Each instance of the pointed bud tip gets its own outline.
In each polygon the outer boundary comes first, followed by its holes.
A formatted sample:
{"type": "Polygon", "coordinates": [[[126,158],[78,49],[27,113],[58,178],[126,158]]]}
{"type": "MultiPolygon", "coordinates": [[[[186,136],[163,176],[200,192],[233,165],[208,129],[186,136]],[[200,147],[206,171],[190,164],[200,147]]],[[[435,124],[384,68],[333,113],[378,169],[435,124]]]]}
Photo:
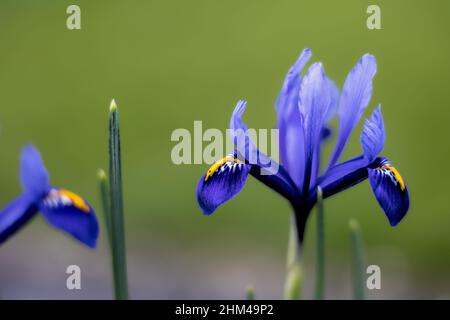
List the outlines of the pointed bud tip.
{"type": "Polygon", "coordinates": [[[115,112],[117,110],[117,106],[115,100],[116,99],[112,99],[110,106],[110,112],[115,112]]]}
{"type": "Polygon", "coordinates": [[[246,291],[246,296],[247,300],[253,300],[254,298],[254,289],[252,285],[248,285],[250,286],[247,286],[246,291]]]}
{"type": "Polygon", "coordinates": [[[106,174],[104,170],[103,169],[99,169],[97,172],[98,179],[101,180],[106,180],[106,174]]]}
{"type": "Polygon", "coordinates": [[[354,232],[359,230],[359,224],[357,220],[355,219],[351,219],[349,222],[349,226],[350,230],[354,232]]]}

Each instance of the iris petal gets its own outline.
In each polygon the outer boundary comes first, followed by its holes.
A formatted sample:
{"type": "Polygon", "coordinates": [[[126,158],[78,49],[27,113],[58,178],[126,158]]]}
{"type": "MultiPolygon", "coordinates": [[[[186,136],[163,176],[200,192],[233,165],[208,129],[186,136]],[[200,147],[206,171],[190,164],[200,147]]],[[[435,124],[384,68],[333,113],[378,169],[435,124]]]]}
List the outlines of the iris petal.
{"type": "Polygon", "coordinates": [[[385,141],[385,131],[380,106],[379,106],[373,113],[370,119],[366,120],[361,137],[361,144],[364,151],[363,155],[358,156],[350,160],[334,166],[328,170],[323,176],[319,178],[318,183],[324,191],[324,195],[325,197],[343,190],[360,180],[361,181],[367,177],[364,173],[363,169],[380,163],[381,158],[377,158],[378,154],[382,151],[385,141]],[[352,181],[356,179],[357,181],[352,181]]]}
{"type": "Polygon", "coordinates": [[[381,106],[377,106],[379,107],[375,110],[370,118],[366,120],[361,137],[361,143],[364,153],[365,158],[366,158],[368,163],[372,163],[382,150],[384,146],[385,142],[385,130],[381,110],[381,106]]]}
{"type": "Polygon", "coordinates": [[[347,77],[341,94],[338,108],[339,122],[340,129],[336,145],[329,163],[329,167],[333,167],[338,161],[343,151],[349,137],[353,129],[358,122],[361,116],[368,104],[370,100],[372,92],[372,81],[377,69],[376,61],[375,57],[369,54],[365,54],[351,71],[347,77]]]}
{"type": "Polygon", "coordinates": [[[49,182],[49,176],[46,168],[45,167],[40,154],[38,150],[31,144],[29,144],[22,149],[20,169],[20,176],[22,185],[24,192],[34,199],[38,199],[45,195],[50,189],[49,182]]]}
{"type": "Polygon", "coordinates": [[[248,130],[245,124],[242,119],[244,112],[246,108],[246,101],[240,100],[237,104],[233,112],[230,122],[230,129],[232,137],[238,153],[238,156],[241,157],[247,162],[263,167],[270,167],[274,161],[268,156],[262,152],[260,152],[252,140],[248,130]]]}
{"type": "Polygon", "coordinates": [[[280,93],[276,102],[278,120],[277,120],[280,142],[279,140],[280,155],[283,165],[288,172],[298,188],[301,188],[303,182],[304,166],[304,135],[301,126],[300,114],[298,108],[298,100],[300,84],[302,79],[301,74],[302,70],[311,57],[311,51],[305,48],[286,76],[280,93]]]}
{"type": "Polygon", "coordinates": [[[311,180],[310,185],[314,185],[321,171],[322,148],[323,144],[331,137],[333,132],[331,128],[327,123],[334,117],[337,111],[338,100],[339,94],[339,90],[336,85],[331,79],[327,78],[326,80],[328,88],[328,92],[330,93],[331,101],[326,118],[324,125],[322,128],[320,136],[320,140],[314,152],[312,168],[311,180]]]}
{"type": "Polygon", "coordinates": [[[289,173],[297,188],[301,189],[303,186],[305,167],[305,141],[304,132],[300,120],[300,114],[297,107],[295,111],[292,112],[292,117],[286,123],[284,129],[279,131],[280,136],[279,143],[281,160],[285,168],[289,173]]]}
{"type": "MultiPolygon", "coordinates": [[[[294,182],[284,167],[258,149],[252,140],[249,132],[245,124],[242,119],[246,106],[246,101],[239,101],[236,106],[230,121],[230,131],[236,147],[236,156],[243,162],[252,165],[253,171],[257,176],[262,175],[272,175],[277,176],[276,181],[282,182],[285,185],[282,187],[291,193],[296,191],[296,187],[294,182]],[[256,168],[259,168],[259,173],[255,172],[256,168]]],[[[276,190],[276,186],[270,186],[271,180],[275,181],[275,179],[264,179],[268,186],[276,190]]]]}
{"type": "Polygon", "coordinates": [[[396,226],[403,218],[406,214],[409,208],[409,197],[408,190],[403,179],[400,174],[387,159],[383,159],[379,165],[379,166],[373,169],[369,169],[369,179],[375,196],[379,204],[384,211],[391,225],[392,226],[396,226]]]}
{"type": "Polygon", "coordinates": [[[0,243],[2,243],[8,239],[11,236],[21,227],[33,217],[37,212],[36,208],[28,195],[22,195],[14,200],[5,208],[0,212],[0,243]]]}
{"type": "Polygon", "coordinates": [[[280,93],[277,100],[276,105],[278,113],[278,116],[284,116],[283,118],[287,119],[292,109],[296,109],[297,105],[298,95],[298,91],[301,81],[301,73],[303,69],[310,59],[312,54],[310,48],[305,48],[301,53],[299,57],[294,64],[289,70],[286,76],[280,93]]]}
{"type": "Polygon", "coordinates": [[[217,207],[234,197],[241,191],[247,180],[251,167],[250,165],[241,162],[236,158],[232,156],[228,156],[223,159],[215,163],[200,180],[197,187],[197,201],[204,214],[209,215],[215,211],[217,207]]]}
{"type": "Polygon", "coordinates": [[[326,119],[333,101],[333,94],[332,89],[320,63],[313,63],[310,67],[301,84],[299,96],[299,105],[300,116],[305,138],[305,170],[304,187],[306,192],[308,190],[311,177],[312,164],[315,151],[316,152],[320,142],[322,130],[325,124],[326,119]]]}
{"type": "Polygon", "coordinates": [[[42,214],[49,224],[66,232],[74,237],[86,245],[92,248],[96,247],[99,231],[98,221],[92,208],[84,199],[72,192],[63,189],[53,188],[44,199],[40,201],[38,205],[39,210],[42,214]]]}
{"type": "MultiPolygon", "coordinates": [[[[322,188],[324,198],[328,197],[346,189],[366,179],[368,175],[367,170],[367,160],[361,155],[352,159],[335,166],[327,171],[325,175],[321,176],[316,183],[322,188]]],[[[315,188],[310,191],[314,194],[315,188]]]]}

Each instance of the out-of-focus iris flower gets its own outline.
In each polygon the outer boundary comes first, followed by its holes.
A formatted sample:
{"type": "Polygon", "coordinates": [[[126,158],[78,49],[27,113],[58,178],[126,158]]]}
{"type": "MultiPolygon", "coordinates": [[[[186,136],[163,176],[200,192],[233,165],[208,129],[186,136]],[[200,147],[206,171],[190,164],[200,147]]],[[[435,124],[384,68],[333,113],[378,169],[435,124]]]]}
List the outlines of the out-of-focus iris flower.
{"type": "Polygon", "coordinates": [[[97,242],[99,231],[98,223],[93,208],[82,198],[73,192],[63,189],[51,186],[49,182],[49,176],[38,150],[32,145],[27,145],[22,149],[20,168],[20,177],[23,190],[22,195],[15,199],[0,212],[0,243],[4,242],[40,211],[46,221],[51,225],[68,233],[89,247],[94,248],[97,242]]]}
{"type": "Polygon", "coordinates": [[[231,117],[230,127],[236,148],[235,152],[214,164],[200,180],[197,187],[197,200],[204,213],[208,215],[214,212],[216,208],[240,192],[250,174],[286,198],[291,204],[294,210],[299,241],[303,240],[305,225],[310,212],[317,200],[317,192],[319,185],[323,193],[323,198],[327,198],[368,178],[375,196],[392,226],[397,225],[407,213],[409,206],[408,188],[398,170],[385,158],[379,156],[385,144],[385,132],[380,105],[376,108],[370,118],[366,120],[361,137],[362,154],[345,162],[338,162],[351,133],[368,105],[372,94],[372,81],[377,69],[375,57],[366,53],[351,71],[347,77],[341,93],[325,74],[321,63],[313,63],[303,77],[302,70],[311,56],[310,49],[305,49],[286,75],[282,89],[276,102],[276,109],[278,117],[279,141],[281,164],[277,164],[265,154],[259,151],[252,141],[242,118],[246,105],[246,101],[239,101],[231,117]],[[331,135],[327,122],[337,114],[339,122],[339,132],[333,152],[325,170],[320,170],[322,144],[331,135]],[[271,175],[261,174],[266,167],[277,168],[271,175]],[[250,156],[257,155],[257,161],[249,161],[250,156]]]}

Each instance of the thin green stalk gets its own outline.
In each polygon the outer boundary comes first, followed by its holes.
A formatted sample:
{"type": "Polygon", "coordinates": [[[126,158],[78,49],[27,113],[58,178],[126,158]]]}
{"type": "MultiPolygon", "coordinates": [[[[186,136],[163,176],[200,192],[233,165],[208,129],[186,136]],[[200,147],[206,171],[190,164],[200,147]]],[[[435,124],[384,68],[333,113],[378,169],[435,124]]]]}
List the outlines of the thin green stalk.
{"type": "Polygon", "coordinates": [[[108,244],[111,249],[112,245],[112,241],[111,218],[111,202],[109,186],[109,182],[105,172],[103,169],[98,169],[98,176],[99,186],[102,204],[104,215],[105,224],[107,233],[108,240],[108,244]]]}
{"type": "Polygon", "coordinates": [[[317,226],[316,253],[316,272],[315,295],[315,300],[324,300],[325,284],[325,260],[324,227],[324,210],[322,193],[322,189],[318,186],[317,193],[317,221],[316,228],[317,226]]]}
{"type": "Polygon", "coordinates": [[[254,300],[255,298],[254,288],[252,286],[248,286],[246,290],[246,300],[254,300]]]}
{"type": "Polygon", "coordinates": [[[365,297],[365,283],[364,279],[365,275],[364,268],[364,252],[362,236],[359,224],[356,220],[352,219],[349,223],[351,233],[352,251],[353,276],[354,292],[354,299],[359,300],[363,300],[365,297]]]}
{"type": "Polygon", "coordinates": [[[284,298],[287,300],[299,300],[301,297],[301,287],[303,278],[302,265],[302,255],[298,240],[296,223],[294,214],[293,216],[292,214],[288,247],[287,257],[286,272],[286,276],[284,292],[284,298]]]}
{"type": "Polygon", "coordinates": [[[111,201],[111,242],[115,296],[116,300],[124,300],[128,299],[127,271],[126,264],[126,254],[124,230],[123,205],[122,184],[121,162],[120,149],[120,137],[118,109],[114,100],[112,100],[110,108],[109,119],[109,173],[111,201]]]}

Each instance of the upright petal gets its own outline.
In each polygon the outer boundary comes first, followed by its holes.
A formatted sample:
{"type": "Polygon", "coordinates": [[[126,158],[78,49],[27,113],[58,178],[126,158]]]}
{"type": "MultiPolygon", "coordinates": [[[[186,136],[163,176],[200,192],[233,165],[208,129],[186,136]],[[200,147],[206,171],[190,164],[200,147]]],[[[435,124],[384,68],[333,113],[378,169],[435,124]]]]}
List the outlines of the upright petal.
{"type": "Polygon", "coordinates": [[[310,184],[311,186],[315,184],[318,176],[322,170],[321,166],[322,162],[322,147],[325,142],[332,136],[333,132],[331,128],[328,123],[335,115],[337,111],[337,105],[339,95],[339,91],[336,85],[331,79],[327,78],[327,85],[329,86],[329,90],[331,98],[331,102],[326,118],[324,125],[321,131],[321,136],[318,144],[314,152],[312,168],[311,180],[310,184]]]}
{"type": "MultiPolygon", "coordinates": [[[[239,101],[236,106],[230,120],[230,132],[236,147],[236,154],[238,159],[247,164],[260,168],[261,174],[264,175],[272,175],[278,177],[277,181],[282,181],[285,185],[285,189],[296,189],[295,184],[290,176],[283,166],[282,166],[270,157],[259,150],[252,140],[251,135],[242,119],[246,106],[246,101],[239,101]]],[[[270,183],[271,179],[270,179],[265,181],[270,183]]]]}
{"type": "Polygon", "coordinates": [[[372,92],[372,81],[377,69],[375,57],[369,54],[365,54],[359,61],[346,78],[340,100],[338,110],[340,131],[338,137],[333,153],[330,160],[329,167],[330,168],[336,164],[340,157],[351,133],[368,104],[370,100],[372,92]]]}
{"type": "Polygon", "coordinates": [[[37,211],[36,208],[28,195],[22,195],[13,201],[5,208],[0,212],[0,243],[4,242],[35,215],[37,211]]]}
{"type": "Polygon", "coordinates": [[[240,100],[237,104],[233,112],[232,116],[230,120],[230,129],[233,140],[239,157],[246,162],[260,166],[269,166],[273,161],[270,157],[259,151],[257,147],[252,140],[251,136],[248,131],[247,127],[243,121],[243,115],[246,108],[246,101],[240,100]]]}
{"type": "Polygon", "coordinates": [[[304,67],[308,62],[311,57],[311,52],[309,48],[305,48],[301,53],[299,57],[294,64],[289,70],[284,80],[282,88],[280,93],[278,97],[276,105],[279,116],[284,116],[284,119],[291,111],[285,109],[296,109],[297,102],[298,96],[298,89],[300,85],[301,79],[301,73],[304,67]]]}
{"type": "Polygon", "coordinates": [[[304,67],[311,57],[311,51],[305,48],[286,76],[280,93],[276,102],[277,112],[277,124],[279,131],[279,146],[281,161],[284,167],[294,181],[298,188],[301,188],[303,182],[304,166],[304,135],[301,126],[300,114],[298,108],[298,100],[300,84],[302,79],[301,74],[304,67]]]}
{"type": "Polygon", "coordinates": [[[22,149],[20,171],[20,175],[22,187],[25,193],[29,195],[32,199],[38,199],[44,196],[48,192],[50,188],[49,183],[49,176],[46,168],[45,167],[40,154],[38,150],[31,144],[29,144],[22,149]]]}
{"type": "Polygon", "coordinates": [[[53,188],[43,200],[39,202],[38,207],[40,211],[49,224],[66,232],[74,237],[86,245],[92,248],[96,247],[99,231],[98,222],[93,209],[85,200],[73,192],[63,189],[53,188]]]}
{"type": "Polygon", "coordinates": [[[384,211],[391,225],[392,226],[396,226],[403,218],[406,214],[409,208],[409,196],[407,187],[402,177],[398,171],[387,159],[383,159],[377,167],[373,169],[369,169],[369,179],[375,196],[379,204],[384,211]]]}
{"type": "Polygon", "coordinates": [[[299,107],[301,122],[305,138],[305,168],[303,189],[307,191],[309,187],[314,153],[317,149],[321,139],[321,136],[325,121],[332,103],[332,94],[331,87],[324,73],[321,63],[314,63],[309,69],[300,86],[299,99],[299,107]]]}
{"type": "Polygon", "coordinates": [[[280,139],[279,148],[280,146],[280,155],[283,166],[284,166],[297,187],[300,191],[303,186],[305,167],[305,138],[300,119],[300,114],[297,107],[297,110],[293,112],[291,119],[287,123],[284,129],[279,131],[280,139]]]}
{"type": "Polygon", "coordinates": [[[219,206],[232,198],[240,192],[244,186],[251,168],[251,166],[242,162],[232,155],[230,155],[214,163],[200,180],[197,186],[197,201],[204,214],[209,215],[213,213],[216,209],[219,206]]]}
{"type": "Polygon", "coordinates": [[[350,178],[361,177],[360,173],[364,173],[363,169],[380,162],[380,158],[377,158],[384,146],[385,140],[385,131],[380,106],[373,112],[373,113],[370,119],[366,120],[361,137],[361,144],[364,152],[363,154],[352,159],[329,168],[325,174],[319,178],[318,183],[324,191],[325,195],[332,193],[333,194],[342,190],[345,189],[347,184],[341,182],[345,181],[352,182],[350,178]]]}
{"type": "Polygon", "coordinates": [[[366,120],[361,137],[361,143],[367,163],[373,162],[383,149],[385,142],[385,130],[381,110],[381,106],[377,106],[379,107],[375,110],[370,118],[366,120]]]}

